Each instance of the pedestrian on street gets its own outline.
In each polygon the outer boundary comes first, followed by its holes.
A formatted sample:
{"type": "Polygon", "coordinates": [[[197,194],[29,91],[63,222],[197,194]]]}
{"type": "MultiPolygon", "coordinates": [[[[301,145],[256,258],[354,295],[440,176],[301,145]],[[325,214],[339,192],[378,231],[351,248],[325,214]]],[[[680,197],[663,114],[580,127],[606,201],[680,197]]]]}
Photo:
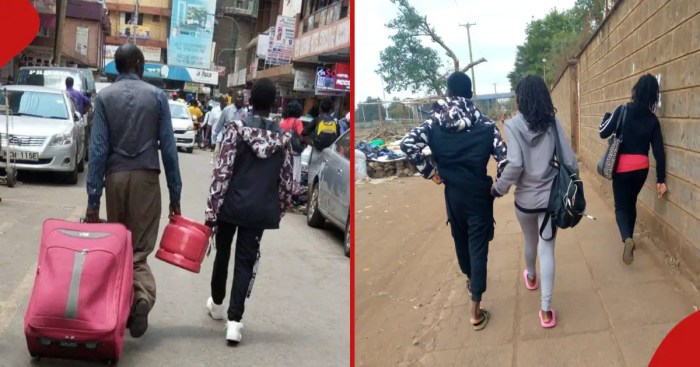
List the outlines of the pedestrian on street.
{"type": "Polygon", "coordinates": [[[206,139],[209,143],[211,151],[214,152],[215,140],[215,136],[213,132],[214,127],[218,122],[223,110],[225,109],[228,103],[228,99],[225,95],[220,97],[219,96],[218,104],[215,104],[211,111],[208,112],[205,118],[204,124],[206,128],[206,139]]]}
{"type": "Polygon", "coordinates": [[[311,152],[308,171],[309,175],[309,181],[313,180],[319,172],[321,164],[321,152],[333,144],[340,134],[340,127],[338,122],[331,115],[333,104],[330,99],[324,99],[320,104],[320,114],[307,127],[303,132],[303,136],[307,144],[313,147],[311,152]]]}
{"type": "Polygon", "coordinates": [[[65,81],[66,91],[70,96],[76,108],[81,115],[84,115],[91,107],[91,102],[89,98],[82,93],[74,89],[74,79],[71,77],[67,77],[65,81]]]}
{"type": "MultiPolygon", "coordinates": [[[[290,101],[287,105],[282,117],[284,117],[280,124],[281,128],[292,135],[292,145],[294,169],[293,173],[294,187],[294,192],[299,193],[301,185],[301,155],[306,147],[306,146],[303,142],[302,136],[304,127],[301,117],[303,110],[301,105],[295,101],[290,101]]],[[[294,201],[297,202],[297,198],[296,196],[294,201]]]]}
{"type": "Polygon", "coordinates": [[[156,283],[146,259],[154,249],[158,234],[161,211],[161,198],[159,178],[160,171],[159,148],[165,170],[170,198],[169,215],[180,214],[180,201],[182,187],[176,146],[167,96],[163,91],[141,80],[144,72],[144,54],[133,44],[126,44],[116,49],[115,62],[119,75],[114,83],[104,89],[97,96],[91,136],[89,170],[87,180],[88,206],[86,214],[86,222],[93,223],[99,222],[100,200],[104,187],[106,192],[107,218],[109,222],[123,223],[132,233],[134,257],[134,301],[128,325],[132,337],[141,337],[148,329],[148,315],[156,300],[156,283]]]}
{"type": "Polygon", "coordinates": [[[647,178],[650,165],[648,156],[650,145],[656,161],[656,185],[658,198],[662,198],[667,191],[665,180],[665,154],[661,129],[659,120],[654,112],[659,98],[659,84],[654,76],[647,74],[641,77],[632,89],[632,101],[624,105],[618,106],[612,114],[606,113],[599,127],[600,138],[606,139],[616,132],[618,122],[622,117],[624,107],[627,111],[625,121],[619,121],[620,128],[619,135],[623,140],[618,153],[618,163],[612,182],[615,206],[616,220],[623,243],[623,262],[628,265],[633,262],[635,245],[633,236],[637,213],[636,208],[637,198],[647,178]]]}
{"type": "Polygon", "coordinates": [[[291,136],[287,134],[273,121],[268,118],[276,96],[276,86],[268,79],[263,78],[256,81],[251,92],[252,113],[243,121],[231,121],[226,128],[219,158],[216,164],[205,216],[206,224],[216,230],[216,254],[211,283],[211,295],[206,304],[211,317],[216,320],[227,318],[226,340],[236,343],[241,341],[242,319],[245,308],[245,299],[250,296],[260,257],[260,242],[265,229],[278,229],[282,216],[291,207],[293,190],[291,136]],[[227,313],[223,304],[226,293],[226,282],[233,238],[237,231],[235,261],[231,294],[227,313]]]}
{"type": "Polygon", "coordinates": [[[541,326],[545,328],[554,327],[557,323],[555,311],[551,307],[555,270],[554,248],[556,237],[556,233],[552,219],[545,221],[553,181],[558,171],[552,164],[551,159],[558,138],[563,149],[564,164],[578,172],[578,165],[576,157],[558,119],[547,86],[540,76],[528,75],[518,83],[515,90],[517,107],[521,113],[505,122],[505,131],[509,146],[507,158],[508,162],[492,190],[493,196],[500,197],[508,193],[511,186],[515,184],[515,212],[523,233],[525,266],[523,277],[525,287],[529,290],[535,290],[539,287],[535,268],[538,255],[540,262],[541,296],[541,308],[539,315],[541,326]],[[552,125],[557,123],[558,136],[554,136],[552,125]]]}
{"type": "Polygon", "coordinates": [[[495,123],[479,111],[471,100],[472,94],[471,80],[465,73],[455,72],[447,78],[447,97],[433,104],[431,117],[418,127],[411,129],[401,142],[401,148],[411,162],[426,179],[430,179],[437,184],[445,183],[445,198],[448,219],[455,245],[459,266],[467,278],[466,287],[472,299],[471,320],[473,330],[483,330],[490,318],[490,313],[481,307],[482,294],[486,291],[488,248],[494,234],[493,204],[494,198],[490,192],[493,180],[487,173],[488,160],[491,154],[498,163],[498,173],[505,164],[507,150],[495,123]],[[434,164],[429,161],[423,152],[424,147],[431,147],[434,164]]]}
{"type": "Polygon", "coordinates": [[[247,116],[247,112],[243,107],[243,100],[240,96],[233,99],[233,103],[228,105],[223,109],[220,117],[212,129],[212,136],[216,138],[216,146],[212,162],[212,164],[217,161],[220,154],[221,144],[224,138],[224,132],[228,124],[236,120],[244,121],[247,116]]]}

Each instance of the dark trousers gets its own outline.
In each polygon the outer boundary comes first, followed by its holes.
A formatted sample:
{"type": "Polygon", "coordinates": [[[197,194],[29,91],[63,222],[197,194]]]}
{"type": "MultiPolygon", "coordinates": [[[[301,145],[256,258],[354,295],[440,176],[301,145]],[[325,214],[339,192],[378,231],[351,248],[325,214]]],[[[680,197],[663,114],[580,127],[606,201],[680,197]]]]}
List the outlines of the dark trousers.
{"type": "Polygon", "coordinates": [[[220,221],[217,224],[216,245],[216,253],[211,283],[211,294],[215,304],[222,304],[226,294],[226,285],[233,238],[238,229],[238,235],[236,241],[234,270],[228,314],[228,320],[240,322],[245,309],[245,299],[249,297],[252,290],[260,255],[260,242],[264,229],[241,227],[220,221]]]}
{"type": "Polygon", "coordinates": [[[622,173],[616,173],[613,179],[613,190],[615,206],[616,219],[621,236],[623,241],[633,236],[637,213],[636,208],[637,198],[646,180],[649,169],[644,169],[622,173]]]}
{"type": "Polygon", "coordinates": [[[118,172],[107,175],[105,182],[107,221],[124,224],[132,232],[133,256],[134,267],[133,272],[134,302],[140,299],[145,299],[151,309],[154,305],[156,300],[156,283],[150,267],[147,262],[147,258],[154,249],[158,235],[161,210],[161,196],[158,171],[150,171],[136,170],[118,172]]]}
{"type": "Polygon", "coordinates": [[[455,244],[457,259],[462,272],[470,279],[472,298],[474,302],[481,301],[482,294],[486,291],[487,265],[488,257],[489,241],[493,239],[494,230],[493,213],[493,198],[487,189],[477,192],[445,186],[445,195],[448,219],[455,244]]]}

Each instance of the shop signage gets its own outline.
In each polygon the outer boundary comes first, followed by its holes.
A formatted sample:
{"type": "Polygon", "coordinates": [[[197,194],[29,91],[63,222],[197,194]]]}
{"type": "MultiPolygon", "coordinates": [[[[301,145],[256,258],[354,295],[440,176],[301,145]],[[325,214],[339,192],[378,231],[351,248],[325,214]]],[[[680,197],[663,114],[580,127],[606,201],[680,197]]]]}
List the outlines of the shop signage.
{"type": "Polygon", "coordinates": [[[295,40],[294,58],[295,60],[315,55],[350,47],[350,19],[347,17],[339,21],[313,31],[308,32],[295,40]]]}
{"type": "Polygon", "coordinates": [[[135,36],[136,39],[140,39],[145,40],[151,38],[150,33],[150,28],[146,26],[140,26],[128,24],[119,24],[119,36],[129,38],[135,36]]]}
{"type": "Polygon", "coordinates": [[[318,67],[316,70],[316,91],[319,92],[342,93],[349,93],[350,91],[349,64],[337,64],[334,68],[328,67],[318,67]]]}
{"type": "Polygon", "coordinates": [[[296,22],[294,17],[287,17],[278,15],[276,25],[270,33],[270,41],[266,60],[268,64],[277,65],[283,65],[291,62],[294,51],[294,44],[295,28],[296,22]]]}
{"type": "MultiPolygon", "coordinates": [[[[161,62],[161,48],[155,47],[136,45],[141,50],[144,55],[145,61],[150,62],[161,62]]],[[[117,45],[105,45],[105,59],[114,59],[114,55],[119,46],[117,45]]]]}
{"type": "Polygon", "coordinates": [[[314,85],[316,77],[315,70],[313,69],[294,69],[294,84],[293,89],[294,91],[309,92],[314,92],[314,85]]]}
{"type": "Polygon", "coordinates": [[[203,69],[210,66],[212,51],[212,41],[214,31],[216,0],[172,0],[171,28],[168,49],[168,62],[173,65],[203,69]]]}

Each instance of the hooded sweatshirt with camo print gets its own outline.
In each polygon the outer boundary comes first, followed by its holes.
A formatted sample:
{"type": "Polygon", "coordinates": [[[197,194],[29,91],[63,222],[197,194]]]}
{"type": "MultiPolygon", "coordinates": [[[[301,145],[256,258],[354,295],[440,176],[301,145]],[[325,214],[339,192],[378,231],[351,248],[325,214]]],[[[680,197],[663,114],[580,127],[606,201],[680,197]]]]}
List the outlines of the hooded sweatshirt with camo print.
{"type": "Polygon", "coordinates": [[[235,121],[227,126],[222,144],[220,156],[216,163],[205,214],[205,221],[215,223],[219,218],[224,204],[230,204],[236,208],[225,208],[228,215],[238,218],[242,221],[253,221],[248,223],[233,223],[236,224],[267,228],[277,228],[280,220],[288,208],[292,207],[292,198],[294,187],[292,176],[293,164],[291,145],[291,135],[280,130],[278,126],[270,121],[252,115],[245,124],[241,121],[235,121]],[[279,202],[276,208],[266,201],[272,186],[276,184],[279,202]],[[267,178],[260,176],[255,170],[266,165],[276,172],[265,170],[267,178]],[[229,192],[232,181],[236,192],[229,192]],[[281,160],[281,165],[273,164],[275,159],[281,160]],[[239,179],[246,174],[250,176],[245,179],[239,179]],[[244,167],[252,172],[242,172],[244,167]]]}
{"type": "Polygon", "coordinates": [[[507,148],[503,141],[499,130],[493,121],[479,111],[471,100],[461,97],[448,97],[433,103],[431,115],[423,124],[410,130],[401,143],[401,148],[407,155],[409,160],[426,179],[431,179],[438,170],[434,160],[429,160],[423,152],[424,148],[431,146],[430,139],[433,129],[441,129],[446,132],[453,133],[468,132],[486,127],[493,127],[493,134],[487,137],[493,141],[491,154],[498,164],[498,176],[506,164],[507,148]]]}

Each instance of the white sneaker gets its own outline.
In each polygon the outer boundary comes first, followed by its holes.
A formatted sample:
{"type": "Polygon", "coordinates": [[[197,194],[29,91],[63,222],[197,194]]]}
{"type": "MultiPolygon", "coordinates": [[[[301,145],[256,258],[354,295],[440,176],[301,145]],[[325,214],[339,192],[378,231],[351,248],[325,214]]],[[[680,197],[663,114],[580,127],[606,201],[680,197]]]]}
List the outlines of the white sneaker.
{"type": "Polygon", "coordinates": [[[213,300],[212,297],[209,297],[206,304],[208,311],[209,315],[215,320],[223,320],[225,317],[225,309],[223,304],[219,305],[216,305],[213,300]]]}
{"type": "Polygon", "coordinates": [[[241,342],[242,338],[241,331],[243,327],[242,323],[234,321],[227,321],[226,328],[227,329],[226,336],[227,341],[235,343],[241,342]]]}

